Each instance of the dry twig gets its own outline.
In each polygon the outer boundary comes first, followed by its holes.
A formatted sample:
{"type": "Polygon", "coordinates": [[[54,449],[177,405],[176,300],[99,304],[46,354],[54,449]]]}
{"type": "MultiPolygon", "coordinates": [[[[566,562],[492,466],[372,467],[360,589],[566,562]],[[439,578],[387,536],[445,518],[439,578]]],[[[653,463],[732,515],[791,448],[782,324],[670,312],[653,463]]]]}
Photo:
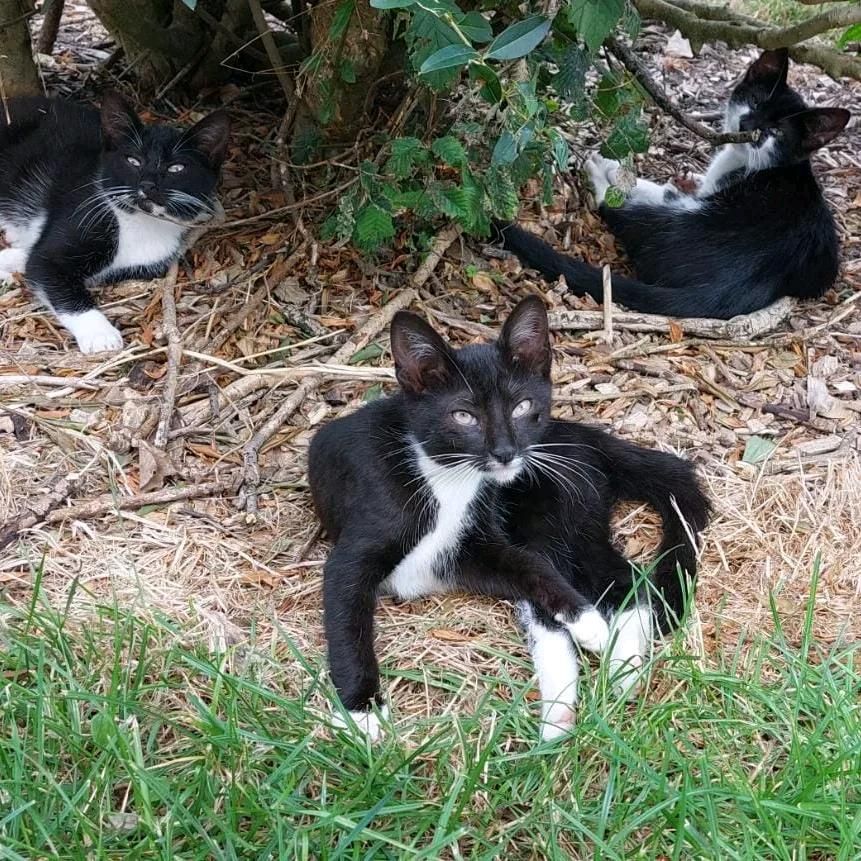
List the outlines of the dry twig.
{"type": "Polygon", "coordinates": [[[175,297],[174,293],[179,266],[174,262],[162,284],[162,302],[164,327],[168,342],[167,351],[167,370],[158,426],[156,432],[154,443],[156,447],[162,449],[166,446],[175,404],[179,371],[183,354],[182,341],[177,325],[175,297]]]}

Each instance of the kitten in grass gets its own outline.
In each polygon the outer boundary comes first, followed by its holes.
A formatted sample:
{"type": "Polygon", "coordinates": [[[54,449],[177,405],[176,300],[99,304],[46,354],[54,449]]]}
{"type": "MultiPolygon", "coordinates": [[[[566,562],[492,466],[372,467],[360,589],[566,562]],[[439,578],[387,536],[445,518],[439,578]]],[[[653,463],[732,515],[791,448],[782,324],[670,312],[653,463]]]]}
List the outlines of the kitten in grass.
{"type": "Polygon", "coordinates": [[[517,601],[537,671],[543,702],[542,736],[547,740],[571,728],[577,693],[578,659],[575,644],[595,652],[609,651],[610,672],[621,691],[632,691],[655,630],[668,631],[682,616],[696,566],[694,543],[710,512],[691,466],[680,458],[629,444],[597,429],[551,418],[551,351],[546,310],[538,297],[527,298],[515,308],[496,342],[453,349],[419,316],[400,311],[391,322],[391,342],[400,392],[368,403],[350,416],[330,422],[314,435],[309,452],[309,478],[316,510],[334,545],[324,570],[324,612],[331,676],[343,705],[361,731],[376,739],[382,730],[375,706],[383,706],[373,642],[373,613],[378,594],[391,594],[406,601],[436,592],[464,591],[517,601]],[[612,546],[609,523],[612,506],[620,499],[642,500],[654,506],[663,517],[664,537],[652,576],[637,585],[630,564],[612,546]]]}
{"type": "Polygon", "coordinates": [[[148,279],[162,277],[185,249],[190,232],[220,211],[215,191],[228,143],[229,121],[225,113],[217,110],[186,131],[168,126],[144,124],[120,95],[108,92],[99,111],[60,99],[31,98],[11,99],[7,104],[9,117],[0,109],[0,226],[10,247],[0,250],[0,281],[22,272],[31,290],[74,336],[82,353],[121,349],[122,336],[97,307],[90,288],[131,278],[148,279]]]}
{"type": "MultiPolygon", "coordinates": [[[[785,49],[764,52],[748,69],[731,94],[726,111],[726,131],[759,131],[757,142],[725,145],[718,151],[694,193],[684,193],[671,183],[662,185],[639,178],[621,208],[604,203],[607,190],[619,180],[620,163],[595,154],[585,163],[603,219],[624,247],[638,277],[613,276],[613,300],[633,310],[680,317],[728,318],[760,309],[782,297],[817,298],[833,285],[838,272],[838,240],[833,218],[810,165],[810,154],[836,137],[848,123],[850,112],[841,108],[808,108],[799,94],[787,85],[788,53],[785,49]]],[[[603,301],[603,285],[601,269],[560,253],[538,237],[513,225],[496,225],[503,246],[551,280],[563,276],[571,292],[603,301]]]]}

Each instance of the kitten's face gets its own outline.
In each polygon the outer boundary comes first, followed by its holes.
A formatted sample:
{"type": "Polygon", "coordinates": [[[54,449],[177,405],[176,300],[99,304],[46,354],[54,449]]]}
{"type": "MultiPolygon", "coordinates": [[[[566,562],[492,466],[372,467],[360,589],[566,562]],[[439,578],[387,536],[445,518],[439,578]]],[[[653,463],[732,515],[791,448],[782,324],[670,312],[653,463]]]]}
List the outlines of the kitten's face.
{"type": "Polygon", "coordinates": [[[402,311],[392,322],[392,346],[398,379],[409,400],[410,431],[437,465],[453,470],[477,470],[498,484],[508,484],[524,471],[530,447],[539,442],[550,417],[551,396],[550,371],[551,356],[546,312],[540,300],[533,296],[520,303],[507,321],[498,342],[452,350],[423,319],[402,311]]]}
{"type": "Polygon", "coordinates": [[[208,220],[213,214],[214,197],[221,165],[226,154],[229,132],[229,121],[223,112],[215,112],[185,132],[166,126],[150,126],[143,124],[122,98],[115,94],[108,94],[103,101],[102,114],[103,153],[102,158],[102,185],[114,204],[126,211],[142,211],[154,217],[162,217],[189,224],[208,220]]]}
{"type": "Polygon", "coordinates": [[[833,139],[845,126],[850,116],[849,112],[838,108],[808,109],[800,95],[787,85],[788,59],[786,48],[774,51],[765,51],[747,70],[744,76],[734,89],[727,108],[725,122],[726,131],[761,131],[757,142],[743,145],[749,150],[749,163],[753,170],[795,163],[808,158],[812,151],[833,139]]]}

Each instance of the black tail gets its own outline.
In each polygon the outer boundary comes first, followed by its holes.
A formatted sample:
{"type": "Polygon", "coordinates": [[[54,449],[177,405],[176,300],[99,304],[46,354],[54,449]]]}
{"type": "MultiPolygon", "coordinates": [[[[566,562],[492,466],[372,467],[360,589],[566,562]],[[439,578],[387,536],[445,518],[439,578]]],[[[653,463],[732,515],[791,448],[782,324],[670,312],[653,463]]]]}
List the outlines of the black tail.
{"type": "Polygon", "coordinates": [[[663,538],[650,579],[654,592],[650,598],[661,631],[671,631],[683,617],[689,599],[692,595],[696,576],[698,535],[708,524],[712,506],[700,486],[693,466],[680,458],[667,453],[645,449],[609,435],[604,435],[603,451],[609,460],[617,498],[646,502],[658,511],[662,520],[663,538]]]}
{"type": "MultiPolygon", "coordinates": [[[[755,308],[746,308],[740,311],[716,290],[705,290],[698,284],[687,287],[666,287],[651,285],[614,273],[612,282],[613,300],[634,311],[678,317],[711,317],[725,319],[755,308]]],[[[555,280],[563,275],[570,290],[577,295],[589,295],[599,303],[603,302],[603,278],[599,268],[560,253],[540,238],[512,224],[505,225],[495,224],[495,230],[504,248],[515,254],[523,264],[535,269],[548,279],[555,280]]]]}

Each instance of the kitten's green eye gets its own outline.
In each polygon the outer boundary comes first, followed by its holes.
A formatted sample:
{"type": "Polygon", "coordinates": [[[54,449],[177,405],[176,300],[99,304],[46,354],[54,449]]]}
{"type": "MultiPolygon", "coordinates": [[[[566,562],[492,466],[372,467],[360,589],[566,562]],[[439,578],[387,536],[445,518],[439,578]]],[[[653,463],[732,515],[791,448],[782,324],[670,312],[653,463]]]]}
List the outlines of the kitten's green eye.
{"type": "Polygon", "coordinates": [[[452,412],[452,416],[457,423],[464,426],[473,426],[478,424],[478,419],[472,414],[464,410],[456,410],[452,412]]]}
{"type": "Polygon", "coordinates": [[[512,418],[516,419],[522,417],[528,413],[531,408],[532,404],[531,400],[525,399],[515,406],[512,412],[512,418]]]}
{"type": "Polygon", "coordinates": [[[178,163],[174,163],[176,164],[171,164],[168,168],[168,173],[177,173],[181,172],[185,169],[185,165],[178,163]]]}
{"type": "Polygon", "coordinates": [[[127,156],[126,159],[128,163],[132,166],[137,168],[141,166],[141,162],[136,158],[132,156],[127,156]]]}

